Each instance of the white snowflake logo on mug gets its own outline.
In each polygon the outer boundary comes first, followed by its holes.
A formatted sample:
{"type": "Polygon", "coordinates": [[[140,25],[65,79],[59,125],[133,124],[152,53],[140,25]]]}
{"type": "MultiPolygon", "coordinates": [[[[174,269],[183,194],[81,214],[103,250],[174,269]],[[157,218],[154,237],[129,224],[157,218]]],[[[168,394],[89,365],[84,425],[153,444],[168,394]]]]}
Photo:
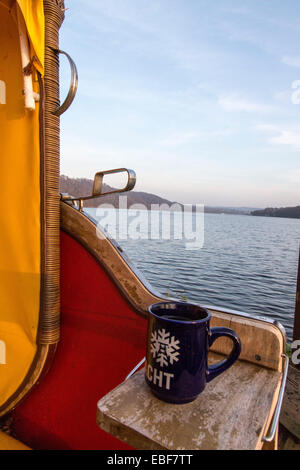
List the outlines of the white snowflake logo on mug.
{"type": "Polygon", "coordinates": [[[151,333],[151,352],[153,356],[157,363],[159,363],[161,367],[168,366],[170,362],[172,366],[174,362],[178,362],[179,358],[179,354],[180,346],[179,348],[180,341],[175,339],[175,336],[170,337],[170,333],[163,329],[158,330],[151,333]]]}

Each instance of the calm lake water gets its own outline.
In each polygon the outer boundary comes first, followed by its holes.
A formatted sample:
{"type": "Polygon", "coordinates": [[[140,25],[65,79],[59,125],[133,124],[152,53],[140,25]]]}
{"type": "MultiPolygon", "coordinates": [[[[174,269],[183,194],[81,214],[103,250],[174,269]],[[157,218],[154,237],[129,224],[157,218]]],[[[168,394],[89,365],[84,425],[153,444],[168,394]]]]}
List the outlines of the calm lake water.
{"type": "MultiPolygon", "coordinates": [[[[280,321],[286,329],[288,339],[292,338],[293,319],[295,302],[300,234],[300,220],[233,215],[204,214],[204,244],[202,249],[189,251],[185,249],[186,240],[160,240],[143,239],[135,240],[117,240],[134,263],[144,274],[150,283],[162,294],[199,303],[203,305],[210,305],[238,310],[250,314],[269,317],[280,321]]],[[[89,213],[97,219],[96,209],[88,209],[89,213]]]]}

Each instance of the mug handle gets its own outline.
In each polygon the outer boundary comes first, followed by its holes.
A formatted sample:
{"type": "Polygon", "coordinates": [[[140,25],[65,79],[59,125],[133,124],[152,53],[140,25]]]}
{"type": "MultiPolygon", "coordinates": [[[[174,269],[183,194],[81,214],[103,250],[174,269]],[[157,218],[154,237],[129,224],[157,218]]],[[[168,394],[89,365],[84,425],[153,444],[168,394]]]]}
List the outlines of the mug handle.
{"type": "Polygon", "coordinates": [[[210,331],[208,339],[209,347],[220,337],[228,337],[232,340],[233,344],[233,348],[229,356],[224,360],[216,364],[211,365],[208,367],[207,380],[208,383],[226,370],[233,365],[238,358],[241,352],[241,342],[237,334],[232,330],[228,328],[224,327],[212,327],[210,331]]]}

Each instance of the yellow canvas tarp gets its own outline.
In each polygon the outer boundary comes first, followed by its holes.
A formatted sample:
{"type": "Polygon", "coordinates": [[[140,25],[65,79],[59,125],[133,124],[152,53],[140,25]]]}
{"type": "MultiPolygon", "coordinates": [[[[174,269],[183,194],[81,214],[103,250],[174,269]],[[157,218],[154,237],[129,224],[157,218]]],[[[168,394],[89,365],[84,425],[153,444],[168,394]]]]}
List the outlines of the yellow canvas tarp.
{"type": "MultiPolygon", "coordinates": [[[[12,2],[0,1],[0,188],[1,194],[0,227],[0,407],[16,392],[26,376],[35,358],[40,304],[41,244],[40,174],[39,111],[38,102],[34,111],[25,111],[23,91],[23,75],[21,63],[19,37],[16,10],[18,3],[24,17],[30,42],[30,53],[35,67],[42,73],[44,64],[44,21],[42,0],[20,0],[12,5],[12,2]]],[[[34,91],[39,92],[36,72],[32,74],[34,91]]]]}
{"type": "Polygon", "coordinates": [[[27,28],[28,35],[30,40],[31,50],[31,55],[34,59],[34,64],[41,74],[43,74],[44,68],[44,52],[45,48],[44,43],[45,40],[44,35],[45,28],[44,27],[44,23],[43,0],[18,0],[17,2],[22,12],[27,28]]]}

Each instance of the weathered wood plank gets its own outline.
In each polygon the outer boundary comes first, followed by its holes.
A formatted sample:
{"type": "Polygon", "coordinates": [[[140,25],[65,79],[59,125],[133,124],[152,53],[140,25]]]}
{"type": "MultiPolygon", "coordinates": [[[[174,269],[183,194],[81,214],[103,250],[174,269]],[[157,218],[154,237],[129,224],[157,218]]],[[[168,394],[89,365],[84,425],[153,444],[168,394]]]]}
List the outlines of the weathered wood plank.
{"type": "MultiPolygon", "coordinates": [[[[281,373],[256,366],[239,360],[233,367],[207,385],[206,389],[194,402],[182,405],[175,405],[162,402],[152,395],[144,379],[144,371],[140,371],[100,400],[98,404],[97,422],[101,428],[138,449],[160,449],[179,450],[210,449],[259,449],[263,446],[262,437],[267,431],[275,406],[280,386],[281,373]]],[[[215,362],[219,361],[221,356],[211,353],[211,360],[215,362]]]]}

